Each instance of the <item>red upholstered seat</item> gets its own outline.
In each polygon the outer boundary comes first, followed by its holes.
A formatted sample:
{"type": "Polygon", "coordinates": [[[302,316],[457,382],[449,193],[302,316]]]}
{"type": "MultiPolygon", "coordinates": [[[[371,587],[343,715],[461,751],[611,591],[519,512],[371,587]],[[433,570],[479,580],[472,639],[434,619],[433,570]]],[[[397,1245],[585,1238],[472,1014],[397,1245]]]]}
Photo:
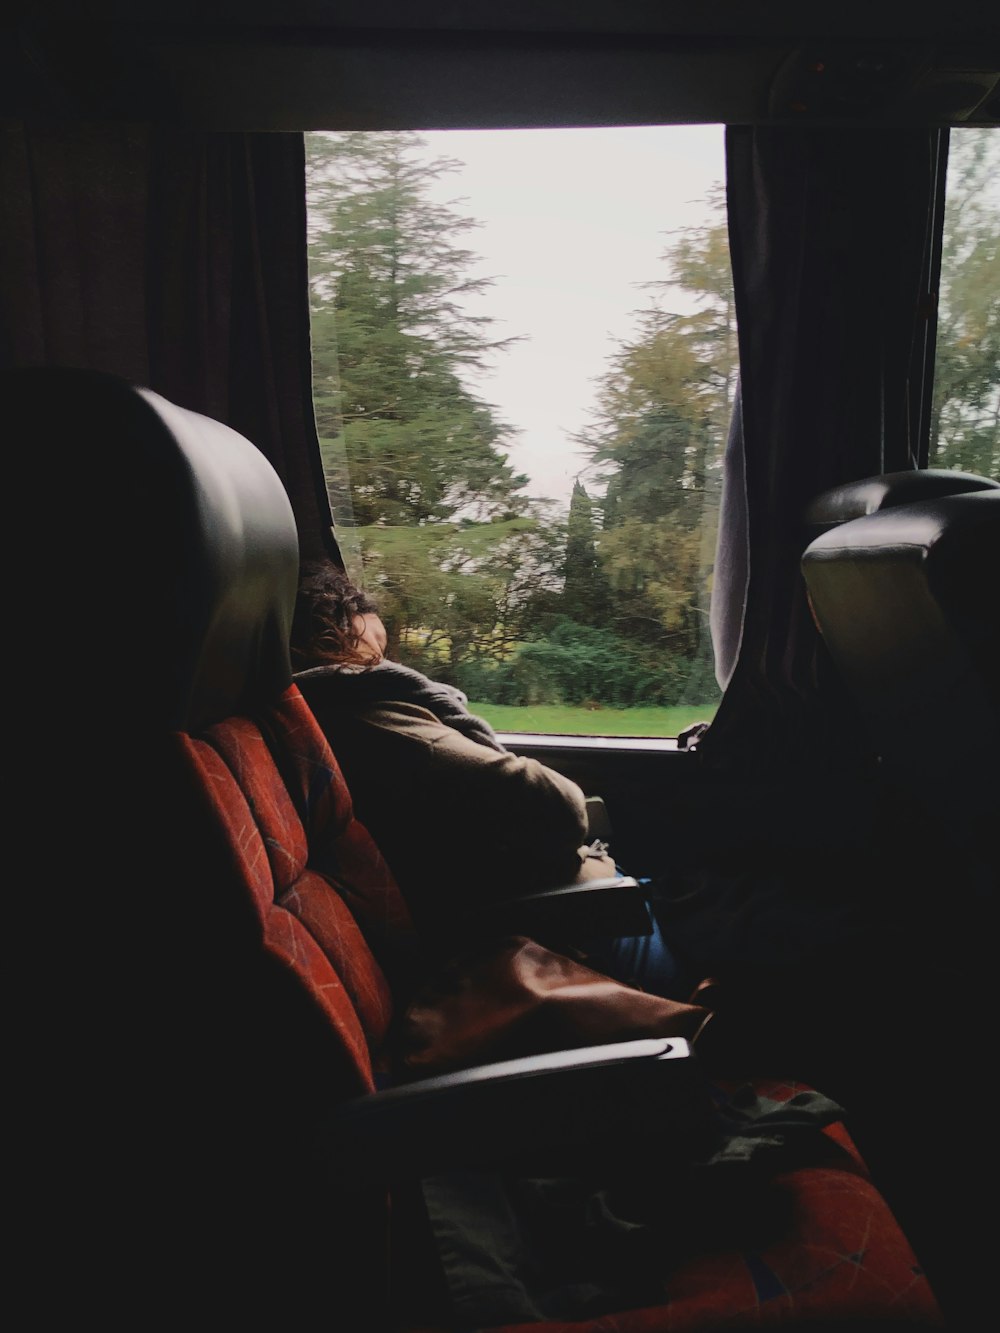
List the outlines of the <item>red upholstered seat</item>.
{"type": "Polygon", "coordinates": [[[292,684],[258,723],[240,716],[209,726],[201,736],[178,735],[181,758],[226,840],[232,876],[239,882],[258,920],[260,948],[290,973],[336,1034],[354,1074],[344,1091],[359,1092],[373,1089],[372,1059],[383,1047],[391,1019],[392,1000],[387,979],[368,941],[389,959],[400,956],[413,937],[409,916],[388,867],[365,828],[354,818],[350,797],[333,754],[296,687],[292,684]],[[288,784],[278,767],[274,753],[280,754],[288,784]]]}

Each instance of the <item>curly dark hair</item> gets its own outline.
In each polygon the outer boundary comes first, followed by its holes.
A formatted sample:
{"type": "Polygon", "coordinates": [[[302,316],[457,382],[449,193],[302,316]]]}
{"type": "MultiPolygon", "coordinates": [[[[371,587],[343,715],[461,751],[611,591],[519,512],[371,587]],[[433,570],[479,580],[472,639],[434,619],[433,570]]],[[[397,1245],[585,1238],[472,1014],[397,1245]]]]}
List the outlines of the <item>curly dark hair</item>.
{"type": "Polygon", "coordinates": [[[357,649],[360,639],[355,627],[358,618],[367,614],[377,614],[377,605],[367,594],[353,583],[342,569],[327,561],[308,561],[302,563],[291,631],[291,649],[293,664],[297,670],[320,665],[371,665],[370,657],[357,649]]]}

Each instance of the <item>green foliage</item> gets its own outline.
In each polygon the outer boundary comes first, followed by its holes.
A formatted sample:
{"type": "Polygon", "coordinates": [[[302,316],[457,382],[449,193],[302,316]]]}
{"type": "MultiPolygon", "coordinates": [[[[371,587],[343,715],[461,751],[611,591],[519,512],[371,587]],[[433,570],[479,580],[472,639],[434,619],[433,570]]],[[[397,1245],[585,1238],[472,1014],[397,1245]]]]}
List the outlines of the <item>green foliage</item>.
{"type": "MultiPolygon", "coordinates": [[[[640,704],[674,704],[691,697],[687,688],[688,664],[682,659],[638,651],[635,644],[606,629],[585,625],[560,616],[543,636],[529,641],[507,662],[472,661],[462,664],[455,679],[468,695],[498,704],[528,706],[545,703],[583,706],[625,708],[640,704]]],[[[716,691],[711,685],[705,697],[712,698],[716,691]]]]}
{"type": "Polygon", "coordinates": [[[718,192],[709,199],[715,216],[706,225],[681,231],[665,254],[669,279],[646,285],[657,300],[639,315],[638,336],[618,349],[602,382],[592,427],[580,438],[605,489],[595,502],[603,511],[603,527],[595,546],[609,594],[607,624],[628,641],[689,662],[693,671],[706,655],[711,575],[716,536],[722,458],[738,366],[735,315],[724,199],[718,192]],[[682,315],[663,308],[663,302],[676,290],[695,295],[699,309],[682,315]]]}
{"type": "Polygon", "coordinates": [[[542,523],[532,516],[478,524],[428,524],[418,527],[360,529],[361,571],[352,571],[377,599],[388,630],[390,655],[443,679],[453,679],[459,663],[489,659],[505,662],[519,643],[534,631],[538,618],[551,609],[559,584],[557,572],[565,531],[559,522],[542,523]]]}
{"type": "Polygon", "coordinates": [[[995,130],[957,129],[951,132],[945,216],[930,449],[931,465],[962,470],[988,476],[1000,476],[1000,225],[996,216],[1000,197],[1000,136],[995,130]]]}
{"type": "Polygon", "coordinates": [[[574,485],[570,503],[567,525],[562,604],[567,615],[582,624],[599,625],[606,623],[609,610],[609,592],[605,574],[597,555],[595,522],[592,504],[584,486],[577,480],[574,485]]]}
{"type": "Polygon", "coordinates": [[[510,341],[492,338],[490,318],[472,313],[470,301],[491,284],[467,274],[476,256],[459,242],[475,222],[429,199],[429,186],[461,164],[423,157],[424,141],[410,133],[309,135],[310,238],[314,388],[323,462],[334,514],[353,576],[377,596],[388,629],[390,654],[447,678],[465,657],[506,657],[557,584],[564,528],[520,493],[527,478],[514,473],[507,460],[508,428],[470,386],[474,378],[510,341]]]}
{"type": "Polygon", "coordinates": [[[470,313],[467,302],[490,285],[488,280],[466,276],[475,255],[457,242],[475,224],[452,209],[432,203],[426,194],[431,183],[460,165],[446,159],[426,160],[418,153],[424,142],[411,134],[341,134],[309,135],[310,250],[314,391],[326,473],[331,487],[340,488],[349,474],[354,522],[362,526],[446,521],[460,514],[485,519],[526,511],[527,503],[518,493],[525,480],[510,469],[504,447],[510,430],[469,387],[470,377],[510,340],[491,339],[489,317],[470,313]]]}
{"type": "Polygon", "coordinates": [[[678,235],[667,254],[669,282],[649,285],[654,299],[639,321],[639,335],[612,358],[588,445],[598,472],[597,496],[578,481],[564,521],[525,498],[505,455],[509,429],[469,386],[505,341],[492,338],[489,318],[470,313],[489,280],[467,276],[476,256],[461,243],[475,222],[431,200],[428,187],[460,164],[426,157],[418,135],[345,133],[308,136],[315,393],[325,472],[351,571],[377,597],[390,635],[390,654],[487,698],[628,704],[684,698],[686,678],[701,671],[708,585],[703,577],[705,496],[711,525],[716,459],[733,369],[732,303],[722,199],[715,199],[721,220],[678,235]],[[698,296],[699,310],[681,317],[657,304],[670,285],[698,296]]]}

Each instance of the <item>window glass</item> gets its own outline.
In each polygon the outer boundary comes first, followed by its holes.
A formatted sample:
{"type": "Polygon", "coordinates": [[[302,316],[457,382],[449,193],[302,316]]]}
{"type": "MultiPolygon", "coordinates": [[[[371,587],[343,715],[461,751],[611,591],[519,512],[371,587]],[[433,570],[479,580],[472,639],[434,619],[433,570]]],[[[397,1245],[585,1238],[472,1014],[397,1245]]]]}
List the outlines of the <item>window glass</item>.
{"type": "Polygon", "coordinates": [[[721,125],[622,129],[311,134],[307,135],[314,393],[324,466],[339,540],[350,573],[377,601],[389,633],[389,655],[466,691],[472,708],[502,731],[667,737],[713,716],[719,700],[708,629],[722,456],[737,371],[737,348],[724,199],[724,139],[721,125]]]}
{"type": "Polygon", "coordinates": [[[949,468],[1000,479],[1000,131],[987,128],[956,128],[950,133],[929,459],[931,467],[949,468]]]}

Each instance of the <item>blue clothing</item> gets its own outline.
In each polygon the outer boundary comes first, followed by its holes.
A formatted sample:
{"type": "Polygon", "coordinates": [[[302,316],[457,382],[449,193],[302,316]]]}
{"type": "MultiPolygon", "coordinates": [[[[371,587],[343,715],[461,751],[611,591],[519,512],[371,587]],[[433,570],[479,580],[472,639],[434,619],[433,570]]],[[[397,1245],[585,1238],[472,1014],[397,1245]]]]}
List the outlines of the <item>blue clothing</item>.
{"type": "MultiPolygon", "coordinates": [[[[654,916],[652,934],[595,940],[583,946],[588,965],[614,979],[651,993],[673,999],[686,1000],[690,987],[685,982],[680,964],[670,949],[654,916]]],[[[624,872],[617,867],[619,878],[624,872]]],[[[639,880],[640,885],[648,881],[639,880]]]]}
{"type": "Polygon", "coordinates": [[[658,923],[654,922],[653,934],[593,942],[593,947],[585,948],[588,965],[608,976],[646,991],[673,999],[686,999],[690,987],[685,985],[679,963],[665,941],[658,923]]]}

